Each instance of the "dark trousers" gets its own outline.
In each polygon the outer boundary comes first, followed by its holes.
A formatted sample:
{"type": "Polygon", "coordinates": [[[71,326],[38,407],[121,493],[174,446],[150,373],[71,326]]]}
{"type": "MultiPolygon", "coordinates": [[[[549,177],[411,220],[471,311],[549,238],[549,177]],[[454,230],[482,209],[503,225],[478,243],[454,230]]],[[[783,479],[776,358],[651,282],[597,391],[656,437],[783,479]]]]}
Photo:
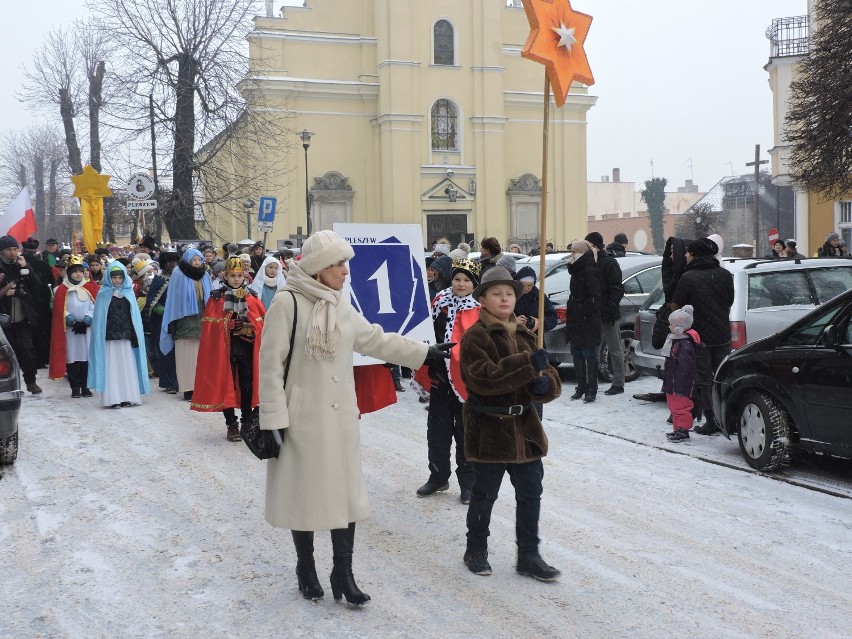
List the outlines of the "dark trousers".
{"type": "Polygon", "coordinates": [[[88,365],[88,361],[78,361],[76,362],[68,363],[66,367],[67,376],[71,389],[82,389],[87,388],[88,365]]]}
{"type": "Polygon", "coordinates": [[[463,404],[455,395],[451,387],[445,383],[432,387],[427,422],[427,435],[430,482],[441,485],[449,480],[451,473],[451,446],[454,439],[456,450],[456,475],[461,489],[471,489],[474,480],[473,470],[464,453],[464,441],[462,412],[463,404]]]}
{"type": "Polygon", "coordinates": [[[159,377],[159,359],[161,354],[158,348],[155,348],[155,342],[159,342],[159,332],[155,335],[148,333],[144,335],[145,338],[146,352],[150,369],[152,370],[155,377],[159,377]]]}
{"type": "Polygon", "coordinates": [[[696,349],[696,381],[698,401],[698,405],[708,421],[713,417],[713,410],[711,392],[712,388],[713,376],[724,358],[731,352],[731,343],[706,347],[696,349]]]}
{"type": "Polygon", "coordinates": [[[598,387],[598,346],[576,346],[572,343],[570,347],[577,383],[578,389],[586,393],[596,394],[598,387]]]}
{"type": "Polygon", "coordinates": [[[540,459],[532,462],[513,464],[473,462],[475,478],[467,518],[467,551],[486,551],[492,509],[498,495],[504,473],[508,473],[515,490],[516,506],[516,539],[519,556],[536,553],[539,545],[538,530],[543,477],[543,465],[540,459]]]}
{"type": "Polygon", "coordinates": [[[160,331],[162,324],[161,316],[152,316],[151,325],[151,332],[153,347],[151,350],[154,354],[151,361],[157,361],[156,366],[152,365],[154,367],[159,378],[159,387],[166,390],[173,389],[178,391],[179,385],[176,374],[175,351],[173,348],[166,356],[160,349],[159,344],[160,331]]]}
{"type": "Polygon", "coordinates": [[[35,383],[37,370],[31,327],[27,321],[22,321],[7,326],[3,330],[15,354],[24,379],[25,384],[35,383]]]}
{"type": "MultiPolygon", "coordinates": [[[[230,358],[231,370],[234,381],[238,386],[240,393],[240,407],[242,420],[249,420],[252,408],[253,380],[253,367],[254,345],[239,338],[232,336],[230,358]]],[[[222,411],[228,424],[234,423],[236,419],[235,408],[227,408],[222,411]]]]}

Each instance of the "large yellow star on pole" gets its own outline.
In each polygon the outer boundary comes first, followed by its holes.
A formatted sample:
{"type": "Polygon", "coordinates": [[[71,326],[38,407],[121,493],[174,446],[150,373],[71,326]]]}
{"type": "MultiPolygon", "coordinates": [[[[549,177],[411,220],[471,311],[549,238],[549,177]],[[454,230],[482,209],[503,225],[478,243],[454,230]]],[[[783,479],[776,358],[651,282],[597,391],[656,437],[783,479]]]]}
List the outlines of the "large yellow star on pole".
{"type": "Polygon", "coordinates": [[[572,82],[576,80],[587,85],[594,85],[594,78],[583,46],[587,36],[592,20],[591,16],[573,10],[569,0],[522,0],[531,30],[530,34],[521,53],[523,57],[545,65],[557,106],[563,106],[572,82]]]}
{"type": "Polygon", "coordinates": [[[72,196],[80,199],[83,236],[84,243],[88,252],[94,253],[97,247],[97,243],[102,240],[103,218],[103,198],[111,196],[112,192],[108,185],[111,176],[99,174],[92,166],[87,164],[80,175],[70,176],[75,188],[72,196]]]}

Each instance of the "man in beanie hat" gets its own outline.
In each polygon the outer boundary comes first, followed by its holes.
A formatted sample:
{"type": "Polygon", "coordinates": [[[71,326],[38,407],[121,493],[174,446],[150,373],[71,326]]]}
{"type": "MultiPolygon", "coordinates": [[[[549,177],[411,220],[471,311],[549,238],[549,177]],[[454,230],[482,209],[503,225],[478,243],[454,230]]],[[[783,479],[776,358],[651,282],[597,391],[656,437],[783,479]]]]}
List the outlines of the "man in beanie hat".
{"type": "Polygon", "coordinates": [[[606,248],[607,252],[614,257],[624,257],[626,254],[626,247],[628,243],[628,239],[626,233],[620,232],[614,236],[614,240],[606,248]]]}
{"type": "Polygon", "coordinates": [[[325,595],[317,577],[314,559],[314,531],[330,529],[334,556],[331,584],[335,600],[344,596],[349,604],[363,605],[371,599],[356,586],[352,571],[355,522],[366,519],[371,513],[361,467],[359,421],[352,367],[353,351],[379,360],[418,369],[427,357],[448,357],[449,343],[432,346],[384,331],[361,316],[342,292],[348,272],[347,263],[354,255],[351,245],[332,231],[319,231],[309,236],[302,247],[301,259],[290,266],[285,289],[277,295],[265,318],[260,352],[259,417],[261,430],[286,429],[278,457],[266,461],[266,520],[274,527],[291,529],[298,559],[296,572],[301,595],[313,601],[325,595]],[[294,347],[290,348],[291,329],[295,326],[294,347]],[[289,373],[284,385],[285,368],[289,373]]]}
{"type": "Polygon", "coordinates": [[[198,360],[191,409],[200,412],[223,412],[226,424],[226,438],[233,443],[241,440],[235,409],[239,406],[241,413],[240,420],[244,426],[248,424],[252,411],[258,404],[257,388],[259,354],[265,309],[254,292],[246,286],[242,260],[230,257],[226,262],[224,285],[219,289],[212,291],[204,310],[198,360]]]}
{"type": "Polygon", "coordinates": [[[672,417],[673,431],[667,434],[668,441],[677,442],[688,440],[693,421],[692,409],[693,405],[692,397],[696,378],[696,364],[695,351],[700,342],[699,334],[691,329],[693,322],[693,306],[688,305],[672,312],[669,317],[669,328],[670,332],[662,349],[662,355],[666,358],[664,375],[663,388],[672,417]]]}
{"type": "Polygon", "coordinates": [[[840,243],[840,237],[838,233],[832,232],[827,235],[824,243],[818,251],[818,257],[841,257],[843,254],[842,250],[839,245],[840,243]]]}
{"type": "MultiPolygon", "coordinates": [[[[460,490],[460,502],[469,504],[473,478],[473,471],[464,454],[462,410],[467,394],[461,378],[461,365],[457,350],[452,353],[449,360],[437,360],[430,363],[428,371],[430,382],[424,385],[429,394],[427,433],[429,478],[416,492],[419,497],[426,497],[448,489],[451,472],[451,447],[454,439],[456,447],[456,474],[460,490]]],[[[465,258],[453,261],[451,272],[451,286],[437,293],[432,303],[432,315],[436,342],[458,343],[467,328],[478,320],[479,303],[470,295],[479,282],[480,264],[476,261],[465,258]]]]}
{"type": "Polygon", "coordinates": [[[490,532],[491,513],[504,474],[508,474],[515,491],[516,504],[517,572],[544,581],[554,581],[561,572],[547,563],[540,557],[538,530],[542,489],[543,468],[542,459],[548,452],[548,441],[533,402],[548,402],[560,396],[561,388],[559,374],[548,362],[547,352],[538,348],[535,335],[516,320],[513,310],[524,286],[501,267],[494,266],[485,273],[472,295],[482,304],[478,321],[466,331],[461,343],[461,374],[469,396],[464,406],[464,425],[465,454],[474,467],[474,482],[467,517],[467,544],[463,559],[469,570],[477,575],[491,575],[487,542],[490,532]]]}
{"type": "Polygon", "coordinates": [[[608,395],[614,395],[624,393],[625,369],[623,347],[620,328],[621,311],[620,303],[624,296],[624,290],[622,272],[618,261],[606,252],[602,235],[597,232],[591,232],[584,239],[590,243],[597,254],[596,263],[600,286],[600,294],[599,303],[602,331],[602,340],[606,343],[608,355],[612,370],[612,384],[603,394],[608,395]]]}
{"type": "Polygon", "coordinates": [[[796,259],[805,259],[806,256],[798,252],[797,248],[797,244],[796,240],[792,239],[788,239],[785,243],[785,254],[787,258],[796,259]]]}
{"type": "Polygon", "coordinates": [[[38,294],[32,294],[42,286],[37,275],[30,270],[24,256],[20,254],[20,245],[15,237],[7,235],[0,237],[0,312],[9,315],[10,323],[3,330],[16,356],[23,375],[27,390],[35,395],[43,392],[36,382],[37,364],[35,347],[33,341],[33,327],[39,324],[39,310],[37,306],[38,294]]]}
{"type": "Polygon", "coordinates": [[[714,416],[711,398],[712,381],[714,372],[731,350],[731,334],[729,314],[734,300],[733,278],[730,272],[721,266],[715,256],[719,252],[717,244],[708,238],[702,238],[687,244],[687,266],[677,285],[670,307],[675,310],[689,305],[693,307],[693,325],[705,346],[696,352],[696,379],[698,407],[704,414],[706,423],[693,431],[703,435],[712,435],[720,432],[714,416]]]}

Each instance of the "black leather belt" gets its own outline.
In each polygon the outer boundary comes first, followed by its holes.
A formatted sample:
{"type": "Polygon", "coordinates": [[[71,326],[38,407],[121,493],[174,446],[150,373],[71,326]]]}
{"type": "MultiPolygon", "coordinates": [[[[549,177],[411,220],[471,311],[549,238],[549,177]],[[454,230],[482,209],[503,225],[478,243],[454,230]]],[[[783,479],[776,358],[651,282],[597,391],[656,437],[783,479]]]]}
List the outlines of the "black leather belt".
{"type": "Polygon", "coordinates": [[[529,405],[520,405],[520,404],[508,406],[493,406],[480,404],[476,402],[470,402],[471,408],[477,412],[488,414],[492,414],[514,416],[520,416],[529,409],[529,405]]]}

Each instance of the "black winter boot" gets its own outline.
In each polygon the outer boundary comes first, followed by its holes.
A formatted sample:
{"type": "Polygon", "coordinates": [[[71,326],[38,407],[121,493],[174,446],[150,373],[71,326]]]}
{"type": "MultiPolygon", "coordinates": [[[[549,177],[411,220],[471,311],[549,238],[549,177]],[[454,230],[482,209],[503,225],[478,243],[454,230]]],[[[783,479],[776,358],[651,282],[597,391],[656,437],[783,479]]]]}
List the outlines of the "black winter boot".
{"type": "Polygon", "coordinates": [[[344,595],[349,605],[362,605],[371,600],[370,596],[362,592],[355,583],[352,571],[352,559],[355,529],[355,523],[351,522],[347,528],[330,530],[334,555],[333,559],[334,567],[330,577],[332,592],[335,600],[340,600],[344,595]]]}
{"type": "Polygon", "coordinates": [[[316,601],[324,597],[324,592],[319,582],[315,568],[313,543],[314,535],[313,531],[300,531],[292,530],[292,535],[297,554],[297,561],[296,572],[299,590],[305,599],[316,601]]]}
{"type": "Polygon", "coordinates": [[[570,398],[572,400],[582,399],[586,392],[586,388],[587,384],[586,379],[586,363],[584,359],[574,360],[574,369],[577,382],[577,387],[574,393],[570,398]]]}

